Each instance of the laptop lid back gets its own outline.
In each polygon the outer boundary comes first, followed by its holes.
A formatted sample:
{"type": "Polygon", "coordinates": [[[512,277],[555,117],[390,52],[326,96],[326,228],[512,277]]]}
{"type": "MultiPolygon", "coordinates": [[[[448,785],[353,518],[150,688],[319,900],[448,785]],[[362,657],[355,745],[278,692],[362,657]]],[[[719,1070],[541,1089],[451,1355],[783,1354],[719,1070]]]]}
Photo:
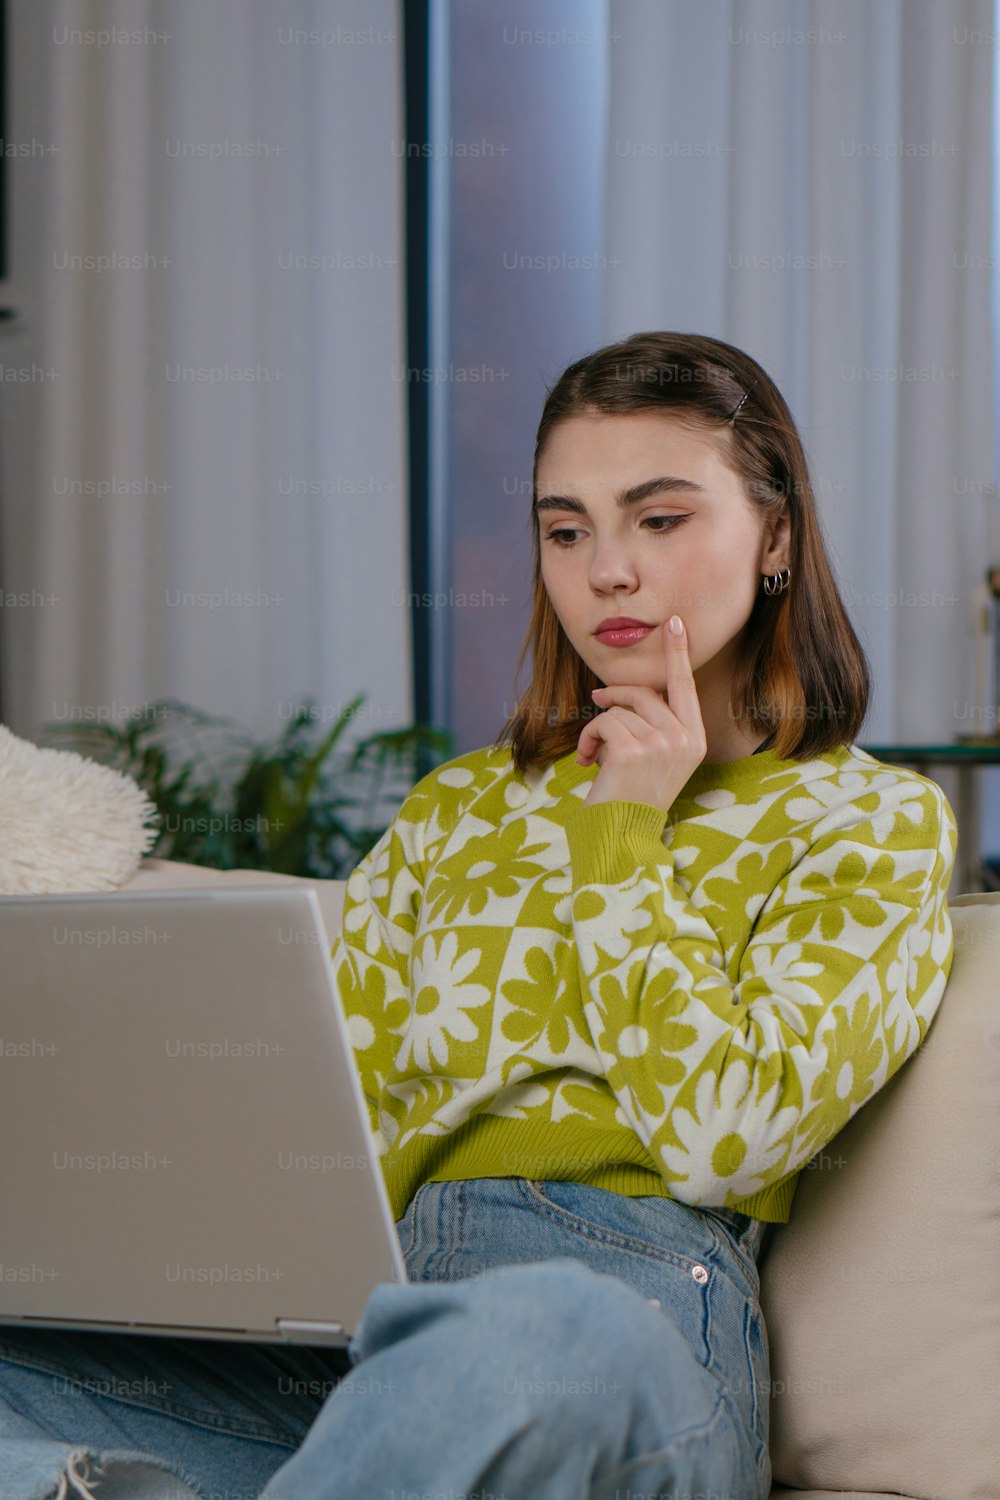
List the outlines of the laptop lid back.
{"type": "Polygon", "coordinates": [[[310,888],[258,886],[226,890],[3,898],[0,902],[0,1196],[0,1319],[199,1336],[346,1343],[376,1283],[407,1277],[333,974],[318,902],[310,888]]]}

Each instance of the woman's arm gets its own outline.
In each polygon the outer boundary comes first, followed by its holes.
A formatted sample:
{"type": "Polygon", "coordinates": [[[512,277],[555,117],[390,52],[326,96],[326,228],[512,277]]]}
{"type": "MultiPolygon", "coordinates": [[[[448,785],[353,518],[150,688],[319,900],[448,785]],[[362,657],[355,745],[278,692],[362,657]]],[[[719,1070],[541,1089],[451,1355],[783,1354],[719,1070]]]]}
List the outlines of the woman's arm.
{"type": "Polygon", "coordinates": [[[673,1196],[693,1205],[726,1206],[770,1186],[802,1167],[895,1072],[920,1044],[940,1001],[953,958],[953,935],[946,897],[958,839],[953,811],[935,783],[902,778],[816,818],[827,831],[808,844],[809,825],[790,823],[787,845],[739,843],[701,887],[719,913],[715,927],[690,899],[661,836],[665,814],[646,803],[613,801],[579,809],[567,827],[572,869],[572,917],[587,1023],[623,1115],[650,1150],[673,1196]],[[733,982],[719,936],[727,910],[735,927],[756,906],[756,915],[733,982]],[[769,886],[768,863],[785,871],[769,886]]]}
{"type": "Polygon", "coordinates": [[[421,888],[414,876],[404,838],[394,822],[350,875],[346,887],[341,929],[331,954],[335,980],[348,1022],[351,1041],[380,1155],[385,1148],[380,1129],[378,1102],[384,1078],[409,1015],[409,956],[421,888]]]}
{"type": "Polygon", "coordinates": [[[476,785],[472,768],[481,757],[474,752],[441,764],[421,779],[409,792],[389,827],[347,878],[340,932],[330,952],[335,978],[348,1022],[354,1053],[380,1155],[387,1145],[386,1128],[393,1130],[393,1120],[385,1111],[382,1090],[412,1013],[410,960],[429,863],[459,817],[464,800],[476,785]]]}

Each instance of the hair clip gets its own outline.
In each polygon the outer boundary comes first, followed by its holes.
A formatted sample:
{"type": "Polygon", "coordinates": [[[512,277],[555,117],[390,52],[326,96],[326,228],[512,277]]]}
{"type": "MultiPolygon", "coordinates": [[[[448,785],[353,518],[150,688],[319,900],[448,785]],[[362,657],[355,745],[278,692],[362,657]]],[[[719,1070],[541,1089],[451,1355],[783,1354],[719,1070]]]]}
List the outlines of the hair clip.
{"type": "Polygon", "coordinates": [[[750,391],[748,389],[741,399],[737,406],[730,415],[729,420],[730,423],[734,423],[737,415],[748,398],[750,391]]]}

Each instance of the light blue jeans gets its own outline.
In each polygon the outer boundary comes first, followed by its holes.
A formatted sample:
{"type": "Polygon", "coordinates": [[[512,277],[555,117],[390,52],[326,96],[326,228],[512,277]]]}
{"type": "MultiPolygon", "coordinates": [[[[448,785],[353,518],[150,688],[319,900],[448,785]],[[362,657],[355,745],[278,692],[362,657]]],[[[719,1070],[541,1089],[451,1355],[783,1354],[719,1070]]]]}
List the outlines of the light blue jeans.
{"type": "Polygon", "coordinates": [[[348,1351],[143,1336],[0,1327],[0,1500],[189,1500],[661,1500],[768,1500],[769,1346],[759,1303],[758,1255],[767,1225],[732,1210],[693,1208],[663,1196],[630,1197],[573,1183],[506,1177],[423,1184],[397,1225],[411,1283],[377,1285],[348,1351]]]}

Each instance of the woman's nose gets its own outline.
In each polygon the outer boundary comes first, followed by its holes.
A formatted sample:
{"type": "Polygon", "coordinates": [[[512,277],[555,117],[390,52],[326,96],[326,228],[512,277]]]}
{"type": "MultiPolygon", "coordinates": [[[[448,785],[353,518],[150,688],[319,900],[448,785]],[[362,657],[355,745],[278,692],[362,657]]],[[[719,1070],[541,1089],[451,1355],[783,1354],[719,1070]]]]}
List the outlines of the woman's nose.
{"type": "Polygon", "coordinates": [[[618,586],[634,586],[636,579],[636,568],[627,546],[624,542],[608,539],[597,542],[592,553],[589,571],[590,580],[594,587],[604,590],[618,586]]]}

